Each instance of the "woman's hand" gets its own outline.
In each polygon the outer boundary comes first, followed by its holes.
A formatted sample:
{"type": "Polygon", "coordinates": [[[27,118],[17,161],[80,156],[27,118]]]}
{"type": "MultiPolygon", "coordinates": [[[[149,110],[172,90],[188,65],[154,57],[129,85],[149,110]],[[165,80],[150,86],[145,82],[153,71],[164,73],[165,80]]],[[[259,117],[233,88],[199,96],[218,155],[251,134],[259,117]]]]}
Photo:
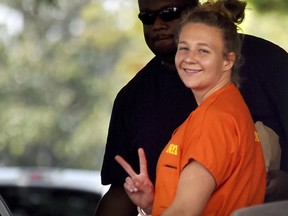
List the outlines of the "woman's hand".
{"type": "Polygon", "coordinates": [[[144,151],[141,147],[140,149],[139,147],[138,152],[140,167],[140,172],[141,173],[137,174],[135,172],[129,164],[120,156],[119,155],[115,156],[115,160],[119,163],[128,174],[129,175],[126,179],[124,186],[126,192],[131,200],[135,205],[139,206],[143,209],[151,211],[154,198],[154,187],[148,175],[147,167],[147,163],[144,151]]]}

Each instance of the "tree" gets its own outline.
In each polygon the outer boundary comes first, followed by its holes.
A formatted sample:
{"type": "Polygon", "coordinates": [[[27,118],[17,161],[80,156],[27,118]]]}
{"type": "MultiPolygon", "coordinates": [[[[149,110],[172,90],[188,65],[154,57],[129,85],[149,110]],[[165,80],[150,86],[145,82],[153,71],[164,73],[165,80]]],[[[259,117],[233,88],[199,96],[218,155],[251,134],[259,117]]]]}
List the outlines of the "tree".
{"type": "MultiPolygon", "coordinates": [[[[109,11],[104,4],[73,0],[67,1],[59,0],[51,6],[37,4],[37,14],[34,8],[25,1],[6,2],[9,7],[13,8],[23,15],[24,25],[23,32],[17,35],[12,36],[2,45],[0,50],[2,63],[1,70],[1,112],[0,119],[2,127],[0,133],[0,158],[1,164],[33,166],[54,166],[99,169],[101,165],[113,99],[118,91],[142,65],[139,61],[130,61],[132,55],[131,48],[143,40],[142,35],[136,34],[141,26],[132,21],[127,27],[127,22],[119,22],[119,18],[123,13],[115,15],[116,11],[109,11]]],[[[135,5],[128,5],[123,8],[124,14],[134,16],[137,10],[131,10],[135,5]]],[[[133,56],[137,56],[137,52],[133,52],[133,56]]],[[[123,16],[120,20],[128,19],[123,16]]],[[[143,55],[144,51],[138,51],[143,55]]]]}
{"type": "Polygon", "coordinates": [[[267,13],[273,11],[277,11],[282,13],[286,13],[286,12],[288,8],[288,1],[286,0],[273,0],[275,1],[267,0],[250,0],[251,3],[255,5],[255,8],[261,12],[267,13]]]}

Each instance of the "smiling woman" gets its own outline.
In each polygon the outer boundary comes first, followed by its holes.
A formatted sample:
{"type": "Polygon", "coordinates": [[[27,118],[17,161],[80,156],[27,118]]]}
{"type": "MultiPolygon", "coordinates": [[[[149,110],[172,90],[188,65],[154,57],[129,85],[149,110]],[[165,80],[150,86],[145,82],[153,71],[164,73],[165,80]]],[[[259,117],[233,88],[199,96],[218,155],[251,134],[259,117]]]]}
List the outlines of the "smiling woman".
{"type": "MultiPolygon", "coordinates": [[[[162,151],[157,162],[155,187],[152,182],[147,169],[148,165],[143,148],[139,147],[138,153],[139,159],[139,171],[134,171],[132,162],[128,163],[120,154],[115,156],[115,160],[120,164],[129,176],[125,179],[124,188],[131,201],[138,206],[139,215],[169,216],[176,215],[229,215],[238,208],[263,203],[264,199],[266,178],[265,165],[261,146],[254,123],[248,108],[239,90],[236,86],[238,80],[234,79],[241,57],[241,36],[237,33],[238,25],[243,21],[246,2],[238,0],[221,0],[219,1],[210,1],[192,9],[182,16],[176,40],[178,46],[175,58],[175,64],[179,75],[185,86],[191,89],[198,105],[181,125],[175,129],[169,141],[162,151]]],[[[152,27],[156,29],[160,23],[161,15],[152,27]]],[[[150,151],[146,151],[148,156],[150,151]]]]}
{"type": "Polygon", "coordinates": [[[198,105],[213,93],[224,86],[231,84],[231,70],[235,61],[235,53],[223,54],[224,44],[221,39],[223,34],[222,31],[215,27],[211,27],[201,23],[195,23],[187,24],[182,29],[178,41],[178,48],[175,59],[177,69],[179,75],[185,86],[191,89],[197,101],[198,105]]]}

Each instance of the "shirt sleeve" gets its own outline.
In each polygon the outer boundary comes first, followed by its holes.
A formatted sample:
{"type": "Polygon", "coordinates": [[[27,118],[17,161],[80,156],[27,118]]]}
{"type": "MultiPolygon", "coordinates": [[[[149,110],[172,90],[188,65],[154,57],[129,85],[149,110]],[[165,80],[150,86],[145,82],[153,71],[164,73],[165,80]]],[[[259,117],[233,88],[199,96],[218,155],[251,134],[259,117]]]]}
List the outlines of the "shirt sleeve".
{"type": "Polygon", "coordinates": [[[124,183],[127,174],[121,166],[116,162],[114,158],[117,154],[122,156],[125,160],[129,160],[128,155],[127,145],[129,145],[129,141],[126,135],[125,130],[125,122],[124,124],[125,112],[124,105],[125,101],[124,92],[123,88],[118,94],[114,102],[110,121],[106,145],[103,162],[101,172],[101,181],[103,185],[113,184],[120,185],[124,183]]]}
{"type": "Polygon", "coordinates": [[[188,162],[192,159],[197,161],[203,165],[213,176],[215,180],[217,185],[219,185],[223,182],[230,176],[234,169],[237,163],[239,154],[239,150],[237,134],[235,124],[231,116],[224,113],[211,113],[205,117],[202,123],[199,122],[198,128],[200,136],[195,139],[195,137],[191,137],[191,133],[186,133],[185,140],[185,145],[186,147],[183,151],[183,155],[184,163],[182,163],[182,170],[188,162]],[[188,143],[193,143],[193,145],[188,143]]]}

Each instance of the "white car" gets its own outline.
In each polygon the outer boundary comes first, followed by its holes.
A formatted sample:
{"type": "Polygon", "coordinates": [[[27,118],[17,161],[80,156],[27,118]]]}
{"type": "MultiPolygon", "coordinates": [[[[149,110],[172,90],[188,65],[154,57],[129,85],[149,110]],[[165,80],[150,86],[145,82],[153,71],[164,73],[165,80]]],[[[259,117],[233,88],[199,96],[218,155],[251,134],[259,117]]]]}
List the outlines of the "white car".
{"type": "Polygon", "coordinates": [[[37,167],[39,168],[31,167],[26,168],[20,167],[0,167],[0,194],[5,201],[14,216],[87,216],[93,216],[98,202],[107,190],[107,187],[102,186],[101,184],[99,171],[68,169],[55,168],[37,167]]]}

